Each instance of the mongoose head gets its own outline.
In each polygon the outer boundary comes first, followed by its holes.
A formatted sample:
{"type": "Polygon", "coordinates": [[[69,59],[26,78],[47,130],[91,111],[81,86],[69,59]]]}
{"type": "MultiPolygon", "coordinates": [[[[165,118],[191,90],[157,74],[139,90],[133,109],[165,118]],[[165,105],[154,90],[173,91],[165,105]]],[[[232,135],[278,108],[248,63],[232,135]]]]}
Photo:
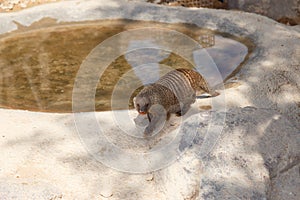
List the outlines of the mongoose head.
{"type": "Polygon", "coordinates": [[[139,113],[140,114],[147,114],[150,107],[150,102],[149,98],[145,97],[146,96],[140,97],[142,96],[138,96],[133,99],[135,108],[139,113]]]}

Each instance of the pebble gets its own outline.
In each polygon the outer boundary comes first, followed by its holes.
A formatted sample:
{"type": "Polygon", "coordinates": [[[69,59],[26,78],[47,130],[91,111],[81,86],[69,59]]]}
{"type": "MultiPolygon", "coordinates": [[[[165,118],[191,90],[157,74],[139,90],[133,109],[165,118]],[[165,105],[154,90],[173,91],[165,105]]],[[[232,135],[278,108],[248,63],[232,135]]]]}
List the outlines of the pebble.
{"type": "Polygon", "coordinates": [[[111,190],[109,189],[105,189],[101,191],[100,194],[102,197],[108,198],[112,196],[113,196],[113,194],[111,190]]]}
{"type": "Polygon", "coordinates": [[[152,173],[148,173],[150,174],[147,174],[146,179],[146,181],[153,181],[154,177],[152,173]]]}
{"type": "Polygon", "coordinates": [[[26,8],[27,6],[27,4],[23,3],[21,3],[20,6],[22,8],[26,8]]]}
{"type": "Polygon", "coordinates": [[[4,10],[12,10],[14,6],[13,4],[6,5],[4,4],[0,4],[0,8],[2,8],[4,10]]]}
{"type": "Polygon", "coordinates": [[[10,0],[9,2],[13,3],[11,4],[16,4],[20,3],[20,0],[10,0]]]}

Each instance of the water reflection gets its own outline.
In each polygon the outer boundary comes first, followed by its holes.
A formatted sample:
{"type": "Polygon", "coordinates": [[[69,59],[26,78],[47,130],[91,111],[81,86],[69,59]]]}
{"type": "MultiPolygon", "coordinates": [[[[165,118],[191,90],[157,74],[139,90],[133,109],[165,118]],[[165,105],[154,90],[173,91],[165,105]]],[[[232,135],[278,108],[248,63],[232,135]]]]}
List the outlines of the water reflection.
{"type": "Polygon", "coordinates": [[[152,83],[158,80],[160,76],[159,73],[159,63],[163,60],[169,56],[169,52],[164,51],[162,47],[150,40],[135,40],[129,42],[128,51],[129,52],[125,56],[126,61],[130,64],[134,71],[136,75],[140,79],[143,84],[144,85],[148,85],[146,84],[152,83]],[[145,67],[143,71],[137,69],[139,68],[138,67],[145,64],[152,65],[147,68],[146,69],[145,67]]]}
{"type": "MultiPolygon", "coordinates": [[[[213,74],[217,71],[213,70],[217,68],[223,80],[231,74],[244,60],[248,52],[247,46],[234,40],[219,35],[206,34],[199,36],[200,43],[204,49],[193,51],[193,59],[197,66],[201,66],[199,70],[202,74],[205,77],[212,87],[222,83],[216,80],[219,74],[213,74]]],[[[140,40],[138,41],[130,41],[128,52],[125,56],[126,60],[131,66],[143,84],[144,85],[157,81],[160,76],[160,71],[162,71],[159,66],[160,63],[165,63],[162,61],[170,56],[170,52],[163,51],[161,46],[157,44],[153,44],[153,41],[146,40],[144,41],[140,40]],[[149,67],[142,70],[138,70],[139,65],[145,65],[146,62],[149,66],[149,67]]],[[[176,65],[172,63],[173,68],[183,67],[192,68],[193,66],[188,63],[181,63],[176,65]]],[[[175,58],[170,58],[171,60],[175,58]]]]}
{"type": "MultiPolygon", "coordinates": [[[[214,46],[208,47],[207,46],[206,50],[211,57],[218,68],[223,79],[224,79],[228,76],[243,62],[245,58],[248,53],[248,49],[246,45],[243,44],[232,39],[226,38],[219,35],[215,35],[215,41],[214,46]]],[[[205,68],[210,68],[209,65],[205,65],[208,63],[203,63],[201,64],[207,67],[205,68]]]]}
{"type": "Polygon", "coordinates": [[[221,35],[215,35],[213,42],[208,42],[206,48],[196,51],[194,51],[193,56],[195,61],[197,65],[201,66],[201,73],[205,76],[212,87],[222,83],[217,81],[217,74],[213,74],[214,72],[214,67],[217,67],[223,80],[227,77],[232,74],[235,69],[244,61],[248,53],[248,49],[247,46],[234,40],[220,36],[221,35]]]}

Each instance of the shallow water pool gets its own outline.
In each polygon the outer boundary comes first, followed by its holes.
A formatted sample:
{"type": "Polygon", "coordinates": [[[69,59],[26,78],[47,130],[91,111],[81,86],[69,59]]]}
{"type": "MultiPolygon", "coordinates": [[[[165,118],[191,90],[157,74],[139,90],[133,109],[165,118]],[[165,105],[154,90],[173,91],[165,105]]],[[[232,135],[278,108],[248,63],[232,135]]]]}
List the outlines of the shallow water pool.
{"type": "MultiPolygon", "coordinates": [[[[177,31],[199,43],[210,56],[220,73],[222,79],[233,75],[246,59],[251,49],[251,43],[244,39],[200,28],[196,26],[187,24],[168,24],[153,22],[122,20],[93,21],[78,23],[58,23],[51,19],[46,18],[28,27],[19,26],[19,30],[0,36],[0,107],[5,108],[22,109],[35,111],[54,112],[72,112],[72,95],[75,79],[80,66],[93,49],[107,39],[115,35],[123,32],[147,27],[153,29],[165,29],[177,31]]],[[[149,65],[150,71],[143,74],[134,74],[144,84],[145,77],[152,77],[153,82],[163,75],[162,65],[172,68],[193,68],[194,66],[180,55],[171,51],[160,49],[157,43],[157,49],[148,48],[142,50],[137,54],[132,51],[141,44],[147,47],[150,42],[143,38],[136,38],[126,43],[128,50],[125,54],[114,59],[99,78],[95,93],[95,111],[111,110],[111,97],[117,83],[123,75],[132,70],[138,65],[149,64],[142,61],[152,61],[149,65]]],[[[118,51],[118,45],[105,49],[108,53],[118,51]]],[[[205,59],[200,59],[208,70],[210,63],[205,63],[205,59]]],[[[132,108],[132,101],[128,100],[128,106],[132,108]]],[[[91,109],[83,107],[83,111],[91,111],[91,109]]],[[[82,99],[83,105],[86,100],[82,99]]],[[[117,109],[127,109],[121,107],[117,109]]]]}

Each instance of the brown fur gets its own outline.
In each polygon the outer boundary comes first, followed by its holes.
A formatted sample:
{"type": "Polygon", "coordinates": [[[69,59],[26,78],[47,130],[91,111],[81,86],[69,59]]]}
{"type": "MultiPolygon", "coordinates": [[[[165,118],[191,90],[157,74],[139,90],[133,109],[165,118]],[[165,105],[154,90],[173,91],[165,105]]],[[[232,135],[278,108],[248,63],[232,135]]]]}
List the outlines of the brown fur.
{"type": "MultiPolygon", "coordinates": [[[[196,100],[196,91],[203,93],[210,93],[211,91],[203,77],[200,74],[193,70],[187,69],[177,69],[167,73],[156,82],[150,85],[145,87],[135,98],[135,107],[139,113],[147,114],[150,123],[145,130],[145,134],[151,134],[157,125],[163,118],[164,120],[168,119],[171,113],[175,113],[179,116],[184,115],[189,109],[191,104],[193,104],[196,100]],[[160,105],[160,108],[156,107],[160,105]]],[[[212,92],[214,97],[217,93],[212,92]]]]}

